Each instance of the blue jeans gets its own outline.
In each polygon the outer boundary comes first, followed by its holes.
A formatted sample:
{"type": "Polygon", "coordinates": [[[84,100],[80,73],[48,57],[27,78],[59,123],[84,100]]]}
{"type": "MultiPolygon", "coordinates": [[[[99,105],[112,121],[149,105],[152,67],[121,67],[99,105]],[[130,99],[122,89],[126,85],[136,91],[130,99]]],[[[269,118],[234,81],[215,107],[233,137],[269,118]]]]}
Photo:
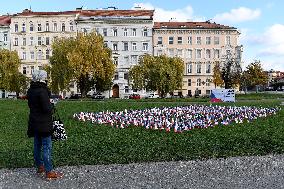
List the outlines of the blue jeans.
{"type": "Polygon", "coordinates": [[[35,135],[34,138],[34,155],[35,165],[38,167],[42,165],[44,165],[46,173],[52,170],[53,169],[52,164],[52,143],[51,136],[47,137],[41,137],[37,135],[35,135]]]}

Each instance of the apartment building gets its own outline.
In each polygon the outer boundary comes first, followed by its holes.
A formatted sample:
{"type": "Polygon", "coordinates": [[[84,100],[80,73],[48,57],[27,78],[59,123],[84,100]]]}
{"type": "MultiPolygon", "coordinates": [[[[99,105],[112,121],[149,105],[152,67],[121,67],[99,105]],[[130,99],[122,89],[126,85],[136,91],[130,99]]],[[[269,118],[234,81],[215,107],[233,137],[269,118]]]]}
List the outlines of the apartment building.
{"type": "Polygon", "coordinates": [[[197,93],[201,95],[209,95],[211,91],[215,87],[212,81],[213,71],[214,66],[217,61],[222,62],[226,56],[230,56],[236,59],[236,61],[241,62],[241,57],[242,47],[238,43],[238,38],[240,34],[236,28],[218,24],[207,21],[208,22],[155,22],[153,30],[153,37],[154,55],[160,55],[164,54],[172,57],[176,56],[180,57],[184,60],[185,66],[183,82],[183,88],[176,92],[185,96],[189,95],[193,95],[197,93]]]}
{"type": "MultiPolygon", "coordinates": [[[[104,38],[105,45],[112,49],[113,62],[116,66],[116,72],[114,77],[112,89],[107,96],[113,97],[128,98],[129,95],[136,91],[132,89],[129,83],[129,78],[128,74],[129,70],[132,66],[137,64],[140,56],[146,54],[152,54],[153,52],[152,40],[153,18],[153,10],[115,10],[104,10],[82,11],[76,20],[78,31],[88,33],[92,31],[95,31],[103,36],[104,38]]],[[[138,91],[142,93],[146,91],[138,91]]]]}
{"type": "Polygon", "coordinates": [[[21,13],[16,14],[12,16],[11,21],[10,31],[11,45],[11,50],[16,50],[18,53],[22,63],[19,70],[28,77],[30,77],[34,69],[42,69],[43,66],[49,64],[49,58],[52,54],[52,50],[51,45],[56,38],[67,37],[75,36],[76,34],[75,22],[74,22],[76,15],[76,11],[56,12],[34,12],[26,9],[21,13]]]}
{"type": "Polygon", "coordinates": [[[3,15],[5,16],[0,16],[0,48],[10,49],[10,29],[11,17],[8,15],[3,15]]]}

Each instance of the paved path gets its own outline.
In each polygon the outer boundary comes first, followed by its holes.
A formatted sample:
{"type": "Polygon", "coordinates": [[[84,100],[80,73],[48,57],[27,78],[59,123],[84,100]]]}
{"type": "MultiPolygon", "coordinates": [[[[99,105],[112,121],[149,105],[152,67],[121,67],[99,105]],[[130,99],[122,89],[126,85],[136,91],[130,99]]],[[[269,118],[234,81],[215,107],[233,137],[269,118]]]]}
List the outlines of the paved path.
{"type": "Polygon", "coordinates": [[[249,157],[237,157],[225,159],[213,159],[205,161],[171,162],[145,163],[140,164],[116,165],[108,165],[69,167],[61,167],[56,170],[61,171],[65,174],[61,180],[51,181],[46,181],[35,173],[35,169],[25,169],[25,168],[9,170],[5,169],[0,169],[0,188],[3,189],[9,188],[13,189],[44,188],[97,188],[171,188],[223,188],[230,189],[239,188],[250,189],[262,188],[277,189],[284,188],[284,155],[269,156],[249,157]]]}

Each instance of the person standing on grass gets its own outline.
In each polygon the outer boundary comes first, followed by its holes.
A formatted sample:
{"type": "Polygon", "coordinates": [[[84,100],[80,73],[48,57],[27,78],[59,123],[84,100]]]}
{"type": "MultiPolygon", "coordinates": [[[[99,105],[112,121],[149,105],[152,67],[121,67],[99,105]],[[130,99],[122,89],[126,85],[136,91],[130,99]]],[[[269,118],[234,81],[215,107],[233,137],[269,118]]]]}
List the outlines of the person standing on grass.
{"type": "Polygon", "coordinates": [[[46,173],[46,177],[48,180],[53,179],[57,179],[63,176],[64,174],[53,171],[52,160],[52,142],[51,138],[52,132],[52,118],[53,106],[50,100],[50,96],[51,94],[47,86],[47,72],[43,70],[35,70],[32,74],[32,81],[29,89],[27,93],[28,101],[28,105],[30,110],[28,126],[28,132],[27,130],[28,137],[34,137],[34,158],[35,164],[37,168],[37,172],[41,174],[46,173]]]}

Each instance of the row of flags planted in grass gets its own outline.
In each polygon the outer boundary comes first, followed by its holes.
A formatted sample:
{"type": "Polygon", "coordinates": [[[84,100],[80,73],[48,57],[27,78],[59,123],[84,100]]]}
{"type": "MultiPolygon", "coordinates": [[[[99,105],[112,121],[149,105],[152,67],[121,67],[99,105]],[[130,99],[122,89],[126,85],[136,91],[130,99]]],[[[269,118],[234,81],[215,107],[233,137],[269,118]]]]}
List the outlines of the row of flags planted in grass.
{"type": "Polygon", "coordinates": [[[244,106],[240,107],[234,106],[221,106],[192,105],[188,106],[151,108],[140,110],[128,110],[112,112],[110,111],[106,111],[95,113],[88,112],[74,113],[73,118],[84,122],[89,121],[95,124],[106,124],[118,128],[126,128],[130,126],[139,126],[144,127],[147,129],[157,129],[169,131],[180,132],[191,130],[195,128],[206,128],[213,127],[216,125],[228,125],[232,123],[239,123],[250,122],[261,117],[266,117],[277,113],[281,109],[277,107],[273,108],[252,107],[244,106]]]}

